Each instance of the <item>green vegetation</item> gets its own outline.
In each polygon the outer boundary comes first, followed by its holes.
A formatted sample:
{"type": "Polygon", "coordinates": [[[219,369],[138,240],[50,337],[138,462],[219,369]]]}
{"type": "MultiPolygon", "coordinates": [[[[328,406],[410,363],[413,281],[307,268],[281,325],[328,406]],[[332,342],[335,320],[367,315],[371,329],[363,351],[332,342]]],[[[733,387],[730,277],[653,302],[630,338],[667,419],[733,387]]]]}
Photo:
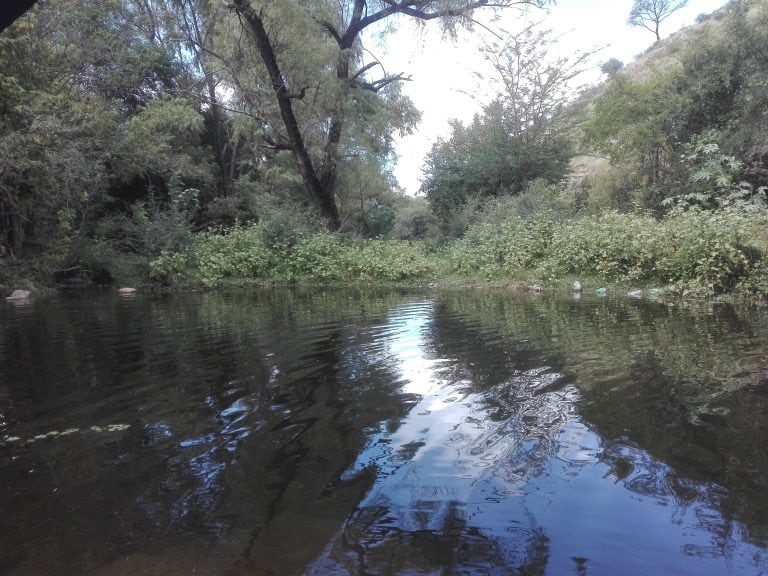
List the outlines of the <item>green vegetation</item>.
{"type": "MultiPolygon", "coordinates": [[[[471,22],[471,13],[485,3],[429,4],[429,12],[373,7],[361,13],[363,3],[306,5],[288,0],[258,7],[255,2],[218,3],[205,0],[142,2],[44,0],[0,35],[0,285],[11,288],[46,285],[133,284],[185,287],[243,283],[428,283],[436,280],[552,283],[576,277],[602,283],[667,287],[674,292],[706,295],[736,292],[762,298],[768,294],[768,62],[768,0],[735,0],[694,27],[654,45],[647,54],[626,66],[613,58],[603,62],[604,84],[585,88],[580,78],[593,53],[557,57],[557,38],[536,24],[483,49],[491,73],[481,81],[496,94],[467,125],[454,121],[449,135],[435,142],[425,164],[422,197],[403,195],[393,174],[394,136],[412,131],[420,114],[399,90],[404,74],[385,75],[361,44],[360,33],[387,16],[442,21],[447,33],[471,22]],[[576,155],[602,157],[605,166],[577,174],[576,155]]],[[[658,3],[661,17],[681,3],[658,3]]]]}
{"type": "Polygon", "coordinates": [[[420,280],[430,275],[433,269],[419,248],[407,241],[373,239],[358,246],[344,242],[339,236],[326,232],[320,232],[300,237],[291,243],[269,243],[267,230],[263,226],[253,225],[248,227],[238,227],[218,233],[204,233],[196,237],[187,252],[164,252],[148,263],[150,277],[164,284],[199,282],[208,287],[229,283],[261,281],[284,283],[302,282],[321,283],[356,283],[389,282],[420,280]]]}
{"type": "Polygon", "coordinates": [[[517,276],[533,270],[539,278],[552,280],[570,276],[595,278],[610,282],[668,286],[675,291],[707,295],[736,291],[747,293],[760,292],[757,285],[764,272],[764,257],[768,250],[768,238],[764,235],[768,225],[768,214],[720,211],[675,211],[659,221],[648,215],[605,212],[598,216],[574,218],[557,224],[551,219],[544,217],[529,218],[509,217],[498,223],[484,223],[472,227],[464,238],[452,246],[447,260],[454,273],[497,279],[517,276]]]}

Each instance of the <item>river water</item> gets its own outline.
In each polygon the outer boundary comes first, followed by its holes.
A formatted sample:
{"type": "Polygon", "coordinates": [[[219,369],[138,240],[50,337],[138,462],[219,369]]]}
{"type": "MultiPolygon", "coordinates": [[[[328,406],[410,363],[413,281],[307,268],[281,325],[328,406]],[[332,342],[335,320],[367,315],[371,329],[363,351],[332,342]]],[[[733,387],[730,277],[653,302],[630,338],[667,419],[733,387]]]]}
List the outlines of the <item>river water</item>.
{"type": "Polygon", "coordinates": [[[0,304],[0,575],[404,575],[768,575],[768,311],[762,308],[656,302],[484,291],[275,290],[121,297],[112,293],[61,295],[18,305],[0,304]]]}

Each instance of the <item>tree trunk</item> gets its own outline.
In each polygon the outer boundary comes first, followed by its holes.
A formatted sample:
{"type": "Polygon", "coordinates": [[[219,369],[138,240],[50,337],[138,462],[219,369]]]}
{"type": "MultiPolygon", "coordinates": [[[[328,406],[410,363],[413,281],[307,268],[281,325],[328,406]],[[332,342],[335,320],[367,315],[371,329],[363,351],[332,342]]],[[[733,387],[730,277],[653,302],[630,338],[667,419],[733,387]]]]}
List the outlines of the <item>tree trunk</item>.
{"type": "Polygon", "coordinates": [[[343,108],[349,95],[349,83],[350,53],[349,48],[342,47],[338,57],[336,74],[340,92],[336,100],[336,104],[332,114],[328,136],[324,149],[323,159],[319,177],[321,185],[325,190],[335,193],[338,175],[339,148],[344,124],[344,112],[343,108]]]}
{"type": "Polygon", "coordinates": [[[18,258],[22,256],[25,234],[22,216],[15,212],[11,212],[10,217],[11,223],[10,246],[13,257],[18,258]]]}
{"type": "MultiPolygon", "coordinates": [[[[262,60],[267,70],[277,100],[284,126],[291,144],[291,149],[300,171],[305,186],[327,220],[330,230],[337,230],[341,225],[333,188],[326,187],[327,184],[335,184],[335,169],[332,169],[330,174],[326,171],[324,178],[326,185],[320,179],[304,142],[292,104],[292,96],[287,89],[272,46],[261,17],[245,0],[235,0],[234,5],[237,11],[245,20],[256,42],[262,60]]],[[[338,129],[340,135],[341,124],[338,129]]],[[[334,157],[334,166],[337,159],[334,157]]]]}

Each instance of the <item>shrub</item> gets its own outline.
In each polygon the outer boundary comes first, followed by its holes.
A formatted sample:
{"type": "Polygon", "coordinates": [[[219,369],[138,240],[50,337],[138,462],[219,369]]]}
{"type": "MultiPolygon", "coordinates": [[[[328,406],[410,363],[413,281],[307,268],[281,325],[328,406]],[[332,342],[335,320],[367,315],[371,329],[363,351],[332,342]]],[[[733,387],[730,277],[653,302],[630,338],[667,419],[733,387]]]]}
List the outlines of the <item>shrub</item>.
{"type": "Polygon", "coordinates": [[[449,272],[461,274],[478,275],[489,279],[499,277],[531,268],[548,253],[554,223],[545,217],[530,219],[524,219],[513,216],[496,221],[490,221],[470,228],[464,238],[454,243],[449,249],[447,260],[449,272]]]}
{"type": "Polygon", "coordinates": [[[722,210],[714,211],[697,211],[675,212],[662,222],[660,230],[664,238],[664,249],[656,264],[656,271],[661,280],[668,282],[694,282],[711,292],[720,293],[733,289],[740,279],[746,276],[756,262],[758,249],[754,244],[755,236],[749,233],[755,227],[764,226],[764,216],[722,210]]]}
{"type": "Polygon", "coordinates": [[[551,248],[541,268],[551,276],[557,276],[570,273],[594,275],[610,280],[628,279],[633,280],[651,277],[653,270],[653,263],[658,254],[658,246],[653,233],[657,223],[652,217],[643,215],[621,214],[614,212],[608,212],[596,217],[586,217],[570,221],[557,228],[553,234],[551,248]]]}
{"type": "Polygon", "coordinates": [[[231,228],[223,233],[205,232],[197,235],[190,254],[193,268],[197,270],[201,281],[206,285],[214,285],[226,278],[245,278],[249,277],[258,278],[263,276],[271,267],[271,253],[264,245],[262,231],[256,226],[231,228]]]}
{"type": "Polygon", "coordinates": [[[295,282],[299,281],[325,283],[350,282],[399,281],[423,277],[432,272],[432,267],[423,254],[411,242],[392,240],[370,240],[358,245],[343,242],[340,236],[325,232],[300,236],[291,244],[273,243],[274,238],[268,235],[271,229],[261,225],[240,227],[218,232],[205,232],[197,235],[188,254],[165,252],[150,263],[150,277],[165,283],[172,281],[182,274],[190,274],[206,286],[214,286],[227,279],[246,279],[276,282],[295,282]]]}

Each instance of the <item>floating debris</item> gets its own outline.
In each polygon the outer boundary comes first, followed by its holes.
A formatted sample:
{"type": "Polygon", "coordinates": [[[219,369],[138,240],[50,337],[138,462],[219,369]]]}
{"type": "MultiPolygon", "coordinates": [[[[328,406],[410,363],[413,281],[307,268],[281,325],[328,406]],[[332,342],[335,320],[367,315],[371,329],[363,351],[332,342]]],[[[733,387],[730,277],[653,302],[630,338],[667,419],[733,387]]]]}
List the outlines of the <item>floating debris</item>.
{"type": "Polygon", "coordinates": [[[62,437],[77,433],[91,433],[120,432],[130,428],[130,424],[117,423],[107,425],[103,427],[94,425],[83,429],[74,427],[65,429],[64,431],[53,430],[43,434],[38,434],[25,439],[18,436],[12,436],[6,435],[0,438],[0,447],[15,443],[30,444],[46,439],[53,438],[62,437]]]}
{"type": "Polygon", "coordinates": [[[106,431],[111,432],[122,431],[127,429],[131,426],[127,424],[111,424],[106,427],[106,431]]]}
{"type": "Polygon", "coordinates": [[[607,294],[607,288],[602,287],[596,289],[596,295],[599,296],[606,296],[607,294]]]}

